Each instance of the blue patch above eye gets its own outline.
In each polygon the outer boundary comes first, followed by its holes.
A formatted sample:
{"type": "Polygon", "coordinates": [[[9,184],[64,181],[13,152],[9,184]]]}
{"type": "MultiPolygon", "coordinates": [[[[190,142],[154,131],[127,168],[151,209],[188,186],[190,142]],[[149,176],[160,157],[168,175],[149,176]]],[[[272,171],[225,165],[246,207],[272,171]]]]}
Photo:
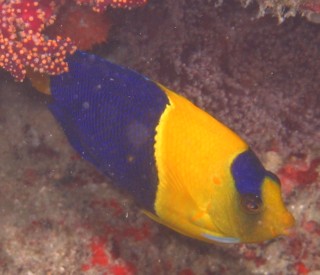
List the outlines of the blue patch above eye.
{"type": "Polygon", "coordinates": [[[266,175],[266,171],[259,160],[253,152],[253,151],[249,149],[236,157],[232,163],[231,170],[235,183],[237,189],[240,194],[253,194],[259,196],[261,195],[261,187],[263,180],[266,175]]]}

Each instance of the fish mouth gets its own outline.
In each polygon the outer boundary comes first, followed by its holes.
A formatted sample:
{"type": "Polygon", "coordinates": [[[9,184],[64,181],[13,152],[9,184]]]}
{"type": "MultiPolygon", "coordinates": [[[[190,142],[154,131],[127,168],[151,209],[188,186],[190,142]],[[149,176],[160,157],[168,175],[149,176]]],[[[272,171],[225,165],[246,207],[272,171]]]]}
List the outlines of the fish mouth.
{"type": "Polygon", "coordinates": [[[282,224],[281,228],[278,229],[280,235],[289,236],[291,236],[294,232],[295,220],[293,216],[290,212],[287,212],[282,216],[281,221],[282,219],[282,224]]]}
{"type": "Polygon", "coordinates": [[[281,235],[285,236],[290,237],[294,236],[296,232],[295,226],[295,222],[293,218],[292,218],[293,220],[291,224],[290,222],[290,225],[283,228],[281,234],[281,235]]]}

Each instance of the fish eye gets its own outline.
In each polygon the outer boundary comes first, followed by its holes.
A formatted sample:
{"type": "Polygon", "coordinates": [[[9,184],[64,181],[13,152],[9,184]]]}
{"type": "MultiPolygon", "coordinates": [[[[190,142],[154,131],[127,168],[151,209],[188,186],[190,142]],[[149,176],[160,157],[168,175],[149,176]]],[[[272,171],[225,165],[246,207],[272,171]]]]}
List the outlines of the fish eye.
{"type": "Polygon", "coordinates": [[[241,205],[244,210],[249,214],[255,214],[260,213],[262,209],[263,203],[261,199],[258,195],[252,194],[246,194],[241,196],[241,205]]]}

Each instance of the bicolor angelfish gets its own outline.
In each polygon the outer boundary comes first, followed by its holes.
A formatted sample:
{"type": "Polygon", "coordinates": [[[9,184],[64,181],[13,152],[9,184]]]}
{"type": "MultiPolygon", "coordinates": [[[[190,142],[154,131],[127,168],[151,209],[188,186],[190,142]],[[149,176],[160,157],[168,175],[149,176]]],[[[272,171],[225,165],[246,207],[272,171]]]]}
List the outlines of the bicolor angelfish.
{"type": "Polygon", "coordinates": [[[287,233],[294,223],[294,219],[285,206],[281,196],[279,179],[265,169],[248,145],[230,129],[183,97],[133,71],[114,64],[95,55],[79,52],[68,58],[69,72],[50,78],[50,87],[54,102],[50,106],[52,113],[61,125],[71,144],[82,157],[90,162],[111,179],[115,185],[131,194],[135,200],[149,217],[187,236],[209,242],[235,243],[264,241],[287,233]]]}

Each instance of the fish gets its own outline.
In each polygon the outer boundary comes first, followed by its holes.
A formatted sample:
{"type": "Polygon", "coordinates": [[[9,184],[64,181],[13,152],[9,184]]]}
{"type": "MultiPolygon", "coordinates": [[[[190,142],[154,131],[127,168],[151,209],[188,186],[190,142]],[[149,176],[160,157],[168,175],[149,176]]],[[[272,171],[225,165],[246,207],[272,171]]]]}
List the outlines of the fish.
{"type": "Polygon", "coordinates": [[[50,77],[50,89],[53,99],[49,106],[50,111],[61,126],[70,143],[77,152],[111,180],[114,185],[128,193],[147,216],[159,223],[183,235],[206,242],[219,244],[254,243],[261,242],[289,234],[295,222],[293,215],[287,209],[282,198],[280,182],[276,175],[266,170],[256,155],[245,141],[229,128],[182,96],[132,70],[115,64],[103,58],[93,54],[78,51],[68,58],[69,71],[60,75],[50,77]]]}

